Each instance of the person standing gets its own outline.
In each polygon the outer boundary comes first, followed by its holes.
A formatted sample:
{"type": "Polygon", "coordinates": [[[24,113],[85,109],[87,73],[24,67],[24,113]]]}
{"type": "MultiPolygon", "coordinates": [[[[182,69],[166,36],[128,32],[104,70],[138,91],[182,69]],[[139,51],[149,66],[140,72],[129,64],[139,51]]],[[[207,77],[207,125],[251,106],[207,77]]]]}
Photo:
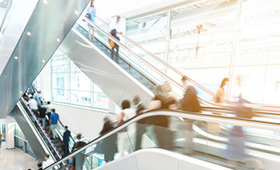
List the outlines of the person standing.
{"type": "Polygon", "coordinates": [[[38,120],[43,122],[42,123],[43,128],[45,128],[45,123],[47,111],[42,102],[41,105],[39,109],[38,110],[38,120]]]}
{"type": "Polygon", "coordinates": [[[42,167],[42,163],[38,163],[37,165],[39,169],[37,170],[43,170],[42,167]]]}
{"type": "Polygon", "coordinates": [[[64,155],[65,156],[67,156],[69,153],[69,143],[71,135],[71,131],[68,130],[68,126],[65,126],[65,131],[63,135],[63,142],[65,146],[64,155]]]}
{"type": "Polygon", "coordinates": [[[224,86],[228,83],[229,79],[228,78],[224,78],[222,81],[220,86],[217,91],[215,97],[214,95],[213,100],[215,103],[219,103],[223,104],[225,101],[224,96],[225,98],[225,91],[224,86]]]}
{"type": "Polygon", "coordinates": [[[32,98],[34,97],[31,96],[29,101],[27,102],[31,109],[34,114],[36,114],[38,110],[38,106],[36,100],[32,98]]]}
{"type": "MultiPolygon", "coordinates": [[[[116,19],[116,21],[112,21],[110,24],[110,31],[112,36],[119,41],[120,41],[120,38],[116,35],[118,34],[122,34],[122,32],[120,30],[119,26],[120,16],[117,16],[116,19]]],[[[114,59],[114,58],[115,48],[116,50],[116,61],[118,64],[119,53],[118,55],[119,49],[119,45],[115,43],[114,44],[113,48],[112,46],[111,54],[111,58],[114,59]]]]}
{"type": "Polygon", "coordinates": [[[37,106],[40,107],[42,102],[41,91],[37,91],[39,92],[35,93],[33,97],[36,101],[37,102],[37,106]]]}
{"type": "MultiPolygon", "coordinates": [[[[94,0],[91,0],[90,6],[87,8],[87,14],[92,22],[95,23],[96,11],[94,4],[94,0]]],[[[88,35],[89,40],[93,42],[94,40],[94,28],[89,22],[88,25],[89,28],[88,35]],[[91,31],[92,29],[92,33],[91,35],[91,31]]]]}
{"type": "MultiPolygon", "coordinates": [[[[74,163],[73,163],[75,166],[75,170],[83,170],[84,158],[85,160],[84,156],[84,152],[80,152],[79,154],[76,154],[74,161],[74,163]]],[[[76,142],[75,143],[72,149],[72,152],[74,152],[74,151],[79,149],[86,145],[86,143],[82,141],[81,140],[82,136],[80,133],[76,135],[78,136],[76,137],[78,141],[76,142]]]]}
{"type": "Polygon", "coordinates": [[[56,130],[58,121],[59,120],[59,116],[56,112],[55,114],[55,109],[52,109],[52,113],[50,117],[50,121],[52,134],[52,138],[50,139],[54,139],[58,137],[55,130],[56,130]]]}
{"type": "Polygon", "coordinates": [[[3,136],[1,132],[0,135],[0,149],[2,145],[2,138],[3,136]]]}
{"type": "Polygon", "coordinates": [[[45,156],[45,160],[47,161],[43,161],[42,165],[43,169],[44,169],[54,163],[54,161],[50,158],[49,154],[46,154],[45,156]]]}
{"type": "MultiPolygon", "coordinates": [[[[133,124],[122,130],[118,133],[118,149],[120,156],[120,157],[124,156],[125,151],[129,153],[132,152],[133,148],[134,147],[130,145],[130,140],[133,145],[134,145],[135,138],[134,140],[133,135],[135,131],[135,125],[133,124]]],[[[136,115],[135,110],[135,109],[130,108],[130,104],[129,100],[123,100],[121,106],[122,106],[122,110],[118,117],[117,121],[117,125],[121,125],[122,124],[129,119],[136,115]]]]}
{"type": "MultiPolygon", "coordinates": [[[[141,149],[141,147],[142,135],[146,133],[146,128],[147,124],[146,119],[142,119],[137,122],[136,131],[136,137],[135,150],[137,150],[141,149]]],[[[140,115],[141,113],[145,108],[145,107],[141,100],[140,101],[140,97],[136,95],[132,99],[132,101],[136,107],[136,115],[140,115]]]]}

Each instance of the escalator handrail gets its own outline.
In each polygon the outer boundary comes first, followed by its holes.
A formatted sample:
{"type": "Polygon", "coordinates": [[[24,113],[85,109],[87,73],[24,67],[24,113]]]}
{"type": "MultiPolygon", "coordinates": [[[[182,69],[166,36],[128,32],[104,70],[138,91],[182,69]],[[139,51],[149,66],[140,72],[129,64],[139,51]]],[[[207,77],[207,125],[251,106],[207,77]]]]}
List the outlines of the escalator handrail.
{"type": "MultiPolygon", "coordinates": [[[[215,94],[215,93],[206,88],[197,82],[192,79],[188,76],[187,76],[172,66],[155,55],[146,49],[144,48],[139,44],[134,41],[124,34],[122,34],[120,35],[129,41],[136,46],[137,46],[142,50],[154,58],[161,63],[166,66],[170,69],[178,74],[183,77],[184,76],[192,83],[206,92],[212,96],[216,95],[215,94]]],[[[280,109],[280,106],[276,106],[264,104],[257,103],[255,104],[259,104],[263,107],[267,107],[276,108],[280,109]]],[[[99,17],[97,16],[95,17],[106,25],[109,26],[109,24],[105,21],[99,17]]],[[[232,101],[225,99],[226,103],[231,103],[232,101]]],[[[200,99],[203,100],[205,99],[200,99]]]]}
{"type": "MultiPolygon", "coordinates": [[[[88,159],[89,158],[86,158],[87,161],[93,170],[94,167],[93,166],[88,159]]],[[[63,123],[62,123],[60,119],[59,122],[62,126],[65,130],[65,127],[63,123]]],[[[73,138],[71,134],[71,138],[74,144],[76,142],[74,138],[73,138]]]]}
{"type": "Polygon", "coordinates": [[[189,112],[178,111],[164,110],[156,110],[158,111],[153,111],[149,112],[139,115],[135,116],[122,124],[116,127],[110,131],[103,135],[98,137],[87,144],[83,147],[77,150],[46,168],[47,170],[52,168],[57,165],[65,161],[79,153],[103,140],[112,135],[116,134],[121,130],[133,123],[135,123],[140,120],[146,118],[153,116],[167,116],[180,117],[182,118],[196,120],[210,122],[214,122],[223,124],[229,124],[238,126],[256,128],[260,129],[260,128],[268,130],[279,130],[280,126],[280,123],[274,123],[254,120],[248,119],[221,116],[217,115],[210,115],[201,113],[189,112]]]}
{"type": "MultiPolygon", "coordinates": [[[[40,129],[46,137],[48,141],[48,143],[50,143],[53,148],[53,149],[56,153],[59,158],[61,159],[62,157],[57,150],[57,149],[52,142],[48,136],[45,131],[42,127],[38,120],[34,115],[34,114],[30,108],[30,107],[25,104],[27,103],[25,103],[23,98],[21,98],[20,102],[19,102],[22,107],[24,107],[25,106],[31,114],[37,123],[39,125],[40,129]],[[23,104],[25,105],[23,106],[22,104],[23,104]]],[[[45,143],[46,148],[50,151],[49,152],[49,154],[52,155],[53,159],[56,160],[55,156],[54,156],[50,150],[49,150],[48,145],[42,137],[41,139],[43,143],[45,143]]],[[[35,126],[34,128],[37,132],[38,131],[39,135],[40,134],[38,130],[35,126]]],[[[29,117],[28,114],[27,117],[29,117]]],[[[29,121],[33,122],[31,120],[29,121]]],[[[23,109],[26,111],[24,108],[23,109]]],[[[32,124],[34,123],[30,123],[32,124]]]]}
{"type": "MultiPolygon", "coordinates": [[[[183,77],[183,76],[187,77],[188,81],[189,81],[205,91],[206,92],[213,96],[216,94],[214,93],[201,85],[195,81],[178,70],[172,66],[155,55],[146,49],[144,48],[139,44],[134,41],[124,34],[121,34],[122,38],[123,37],[129,41],[136,46],[138,46],[138,47],[149,55],[151,56],[161,63],[169,68],[173,71],[177,73],[178,74],[183,77]]],[[[96,18],[108,26],[110,25],[99,17],[97,16],[96,18]]]]}
{"type": "MultiPolygon", "coordinates": [[[[146,79],[151,83],[155,85],[156,84],[155,82],[150,79],[152,78],[150,78],[146,75],[140,71],[139,71],[140,69],[139,68],[134,66],[131,62],[125,61],[127,60],[122,59],[122,57],[119,58],[124,62],[130,67],[134,69],[146,79]]],[[[98,41],[109,50],[112,50],[110,49],[109,49],[108,45],[97,39],[97,41],[98,41]]],[[[79,26],[85,30],[86,30],[83,26],[79,24],[79,26]]],[[[120,53],[124,56],[125,56],[120,50],[119,53],[120,53]]]]}

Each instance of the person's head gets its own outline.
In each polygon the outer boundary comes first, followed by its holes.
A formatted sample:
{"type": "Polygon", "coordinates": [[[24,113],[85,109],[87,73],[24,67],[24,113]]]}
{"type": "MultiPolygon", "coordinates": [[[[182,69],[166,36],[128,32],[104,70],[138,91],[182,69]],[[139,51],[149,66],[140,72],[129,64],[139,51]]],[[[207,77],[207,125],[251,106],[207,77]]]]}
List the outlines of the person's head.
{"type": "Polygon", "coordinates": [[[30,99],[33,99],[33,96],[30,96],[30,99]]]}
{"type": "Polygon", "coordinates": [[[90,7],[94,7],[94,0],[91,0],[90,7]]]}
{"type": "Polygon", "coordinates": [[[51,109],[52,113],[55,113],[55,109],[51,109]]]}
{"type": "Polygon", "coordinates": [[[116,19],[117,24],[120,20],[120,16],[117,16],[116,19]]]}
{"type": "Polygon", "coordinates": [[[187,83],[187,77],[185,76],[183,76],[181,80],[184,87],[187,83]]]}
{"type": "Polygon", "coordinates": [[[162,102],[167,100],[168,96],[167,92],[165,90],[162,85],[156,85],[155,88],[154,94],[155,92],[155,98],[156,98],[162,101],[162,102]]]}
{"type": "Polygon", "coordinates": [[[42,101],[40,106],[43,107],[44,107],[44,105],[42,101]]]}
{"type": "Polygon", "coordinates": [[[39,163],[37,164],[38,168],[42,168],[42,163],[39,163]]]}
{"type": "Polygon", "coordinates": [[[38,94],[41,94],[41,91],[38,91],[38,94]]]}
{"type": "Polygon", "coordinates": [[[134,104],[135,105],[139,104],[140,100],[140,97],[138,95],[134,95],[136,96],[133,96],[132,101],[134,104]]]}
{"type": "Polygon", "coordinates": [[[228,78],[224,78],[221,83],[220,87],[224,87],[227,83],[229,80],[228,78]]]}
{"type": "Polygon", "coordinates": [[[47,101],[48,106],[50,104],[52,103],[49,101],[47,101]]]}
{"type": "Polygon", "coordinates": [[[46,160],[48,160],[50,156],[48,155],[50,154],[46,154],[45,157],[46,160]]]}
{"type": "Polygon", "coordinates": [[[129,100],[123,100],[121,105],[123,110],[129,108],[130,108],[130,104],[129,100]]]}
{"type": "Polygon", "coordinates": [[[68,130],[68,126],[66,124],[65,129],[66,130],[68,130]]]}
{"type": "Polygon", "coordinates": [[[171,84],[167,81],[166,81],[162,84],[166,92],[168,92],[168,93],[172,91],[172,89],[171,84]]]}
{"type": "Polygon", "coordinates": [[[110,122],[110,120],[108,116],[105,116],[104,119],[105,124],[106,123],[110,122]]]}
{"type": "Polygon", "coordinates": [[[77,134],[76,138],[79,140],[81,140],[82,136],[82,134],[80,133],[78,134],[77,134]]]}

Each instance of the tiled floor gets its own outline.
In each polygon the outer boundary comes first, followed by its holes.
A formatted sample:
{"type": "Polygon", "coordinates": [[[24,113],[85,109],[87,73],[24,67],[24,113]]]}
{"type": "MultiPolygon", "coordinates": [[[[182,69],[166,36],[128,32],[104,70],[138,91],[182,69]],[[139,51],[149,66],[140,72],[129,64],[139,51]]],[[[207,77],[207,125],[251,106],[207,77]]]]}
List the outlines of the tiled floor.
{"type": "Polygon", "coordinates": [[[20,151],[19,151],[16,149],[6,149],[5,144],[6,143],[2,143],[2,148],[0,148],[0,170],[26,170],[30,168],[32,170],[37,170],[37,164],[38,162],[34,159],[20,151]]]}

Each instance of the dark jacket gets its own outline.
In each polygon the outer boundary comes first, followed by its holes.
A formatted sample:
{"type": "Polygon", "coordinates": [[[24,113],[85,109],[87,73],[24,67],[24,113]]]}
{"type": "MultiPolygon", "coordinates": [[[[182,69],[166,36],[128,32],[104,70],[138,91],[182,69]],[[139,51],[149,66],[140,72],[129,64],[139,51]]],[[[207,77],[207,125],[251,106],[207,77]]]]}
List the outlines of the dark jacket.
{"type": "Polygon", "coordinates": [[[72,152],[81,148],[86,145],[86,143],[82,141],[79,141],[75,143],[73,149],[72,147],[72,152]]]}
{"type": "MultiPolygon", "coordinates": [[[[136,115],[141,115],[141,113],[139,113],[145,109],[145,105],[144,107],[143,103],[142,103],[138,105],[136,109],[136,115]]],[[[144,117],[144,119],[138,121],[137,123],[139,123],[143,124],[147,123],[147,121],[144,117]]]]}
{"type": "Polygon", "coordinates": [[[196,95],[196,91],[194,87],[193,86],[189,86],[186,91],[182,100],[181,101],[182,110],[187,111],[196,112],[200,112],[201,110],[201,108],[196,95]]]}
{"type": "Polygon", "coordinates": [[[102,135],[106,133],[112,129],[113,129],[113,127],[111,123],[112,122],[108,122],[104,123],[102,131],[101,130],[100,135],[102,135]]]}
{"type": "Polygon", "coordinates": [[[63,143],[69,143],[69,142],[71,135],[71,131],[67,130],[66,130],[63,135],[63,143]]]}

